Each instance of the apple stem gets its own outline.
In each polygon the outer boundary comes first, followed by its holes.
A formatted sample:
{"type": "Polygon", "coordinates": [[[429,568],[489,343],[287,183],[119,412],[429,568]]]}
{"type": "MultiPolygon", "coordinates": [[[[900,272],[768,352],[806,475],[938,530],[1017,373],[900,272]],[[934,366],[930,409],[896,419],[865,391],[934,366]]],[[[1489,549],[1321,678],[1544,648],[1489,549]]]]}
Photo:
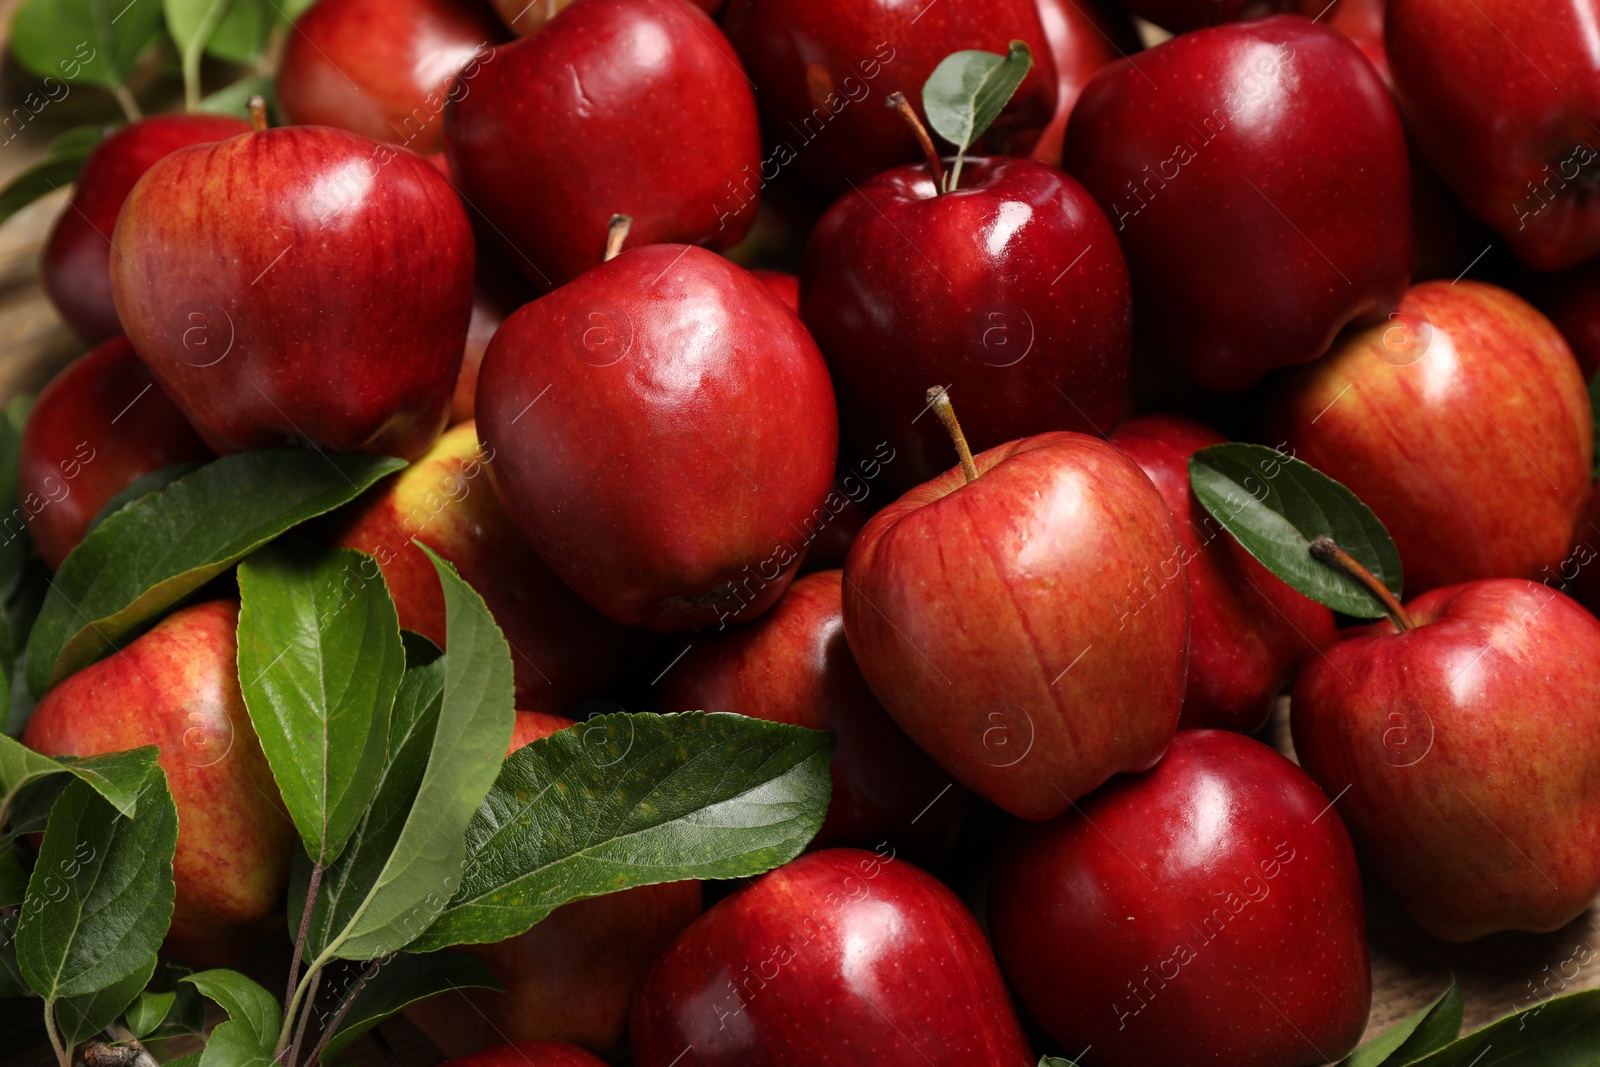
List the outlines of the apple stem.
{"type": "Polygon", "coordinates": [[[976,480],[979,476],[970,448],[954,412],[946,388],[942,386],[935,386],[927,390],[926,399],[945,427],[959,456],[961,466],[968,484],[976,480]]]}
{"type": "Polygon", "coordinates": [[[262,132],[268,129],[268,123],[266,103],[264,97],[258,94],[250,97],[247,107],[252,127],[257,132],[262,132]]]}
{"type": "Polygon", "coordinates": [[[608,234],[603,261],[608,262],[617,256],[621,252],[632,222],[631,216],[619,213],[611,217],[608,224],[608,234]]]}
{"type": "Polygon", "coordinates": [[[1328,536],[1324,535],[1314,538],[1308,549],[1315,559],[1340,571],[1361,584],[1371,597],[1378,602],[1399,631],[1403,632],[1413,629],[1415,625],[1400,602],[1388,588],[1357,560],[1344,550],[1328,536]]]}
{"type": "Polygon", "coordinates": [[[944,192],[944,174],[941,160],[926,128],[903,93],[896,90],[887,97],[887,104],[900,113],[918,141],[925,155],[934,179],[935,195],[944,192]]]}

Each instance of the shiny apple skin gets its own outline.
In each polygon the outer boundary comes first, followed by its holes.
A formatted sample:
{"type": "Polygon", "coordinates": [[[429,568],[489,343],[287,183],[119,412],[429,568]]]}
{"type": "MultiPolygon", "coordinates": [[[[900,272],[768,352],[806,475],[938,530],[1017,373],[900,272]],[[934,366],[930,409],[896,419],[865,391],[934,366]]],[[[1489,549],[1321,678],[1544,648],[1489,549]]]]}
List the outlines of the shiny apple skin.
{"type": "Polygon", "coordinates": [[[47,755],[92,756],[156,744],[180,823],[173,872],[177,889],[172,922],[162,950],[171,958],[200,967],[229,963],[267,931],[271,917],[281,916],[291,856],[298,843],[240,693],[236,664],[237,603],[215,600],[179,610],[114,654],[70,676],[44,696],[32,714],[22,738],[27,747],[47,755]]]}
{"type": "Polygon", "coordinates": [[[845,567],[843,609],[848,644],[872,690],[903,730],[954,778],[1015,816],[1036,820],[1052,818],[1116,773],[1145,770],[1161,758],[1176,729],[1184,693],[1189,631],[1189,589],[1172,515],[1157,489],[1132,461],[1100,438],[1059,431],[1009,443],[975,456],[979,477],[968,485],[959,467],[915,489],[874,516],[855,541],[845,567]]]}
{"type": "Polygon", "coordinates": [[[517,705],[531,711],[561,714],[602,693],[617,664],[621,640],[616,628],[570,590],[519,536],[497,498],[487,476],[487,458],[479,444],[474,422],[451,427],[419,460],[372,489],[342,516],[333,539],[338,545],[363,551],[374,558],[394,599],[401,627],[421,633],[442,648],[446,645],[446,606],[434,564],[411,540],[419,540],[454,565],[462,578],[481,596],[511,648],[517,705]]]}
{"type": "Polygon", "coordinates": [[[1430,591],[1406,606],[1416,628],[1399,635],[1386,620],[1330,648],[1327,659],[1308,663],[1293,691],[1291,724],[1301,765],[1330,793],[1349,789],[1338,803],[1368,873],[1380,881],[1421,928],[1444,941],[1467,941],[1501,930],[1554,931],[1584,913],[1600,887],[1600,620],[1546,585],[1520,580],[1490,580],[1430,591]]]}
{"type": "MultiPolygon", "coordinates": [[[[407,1018],[449,1055],[459,1055],[508,1041],[550,1039],[567,1042],[612,1058],[624,1051],[630,1004],[652,959],[702,912],[700,882],[691,880],[640,887],[563,905],[526,932],[500,942],[458,947],[484,960],[504,991],[474,989],[442,994],[407,1008],[407,1018]]],[[[508,753],[575,724],[570,718],[519,710],[508,753]]]]}
{"type": "Polygon", "coordinates": [[[1026,435],[1062,429],[1099,434],[1108,432],[1126,403],[1132,315],[1128,271],[1108,221],[1088,193],[1065,173],[1031,160],[981,156],[967,161],[958,190],[938,196],[926,163],[895,168],[838,199],[814,229],[801,267],[801,315],[826,357],[839,395],[845,436],[864,451],[885,437],[898,454],[887,475],[897,487],[908,488],[950,469],[956,457],[939,419],[924,413],[929,386],[946,385],[971,446],[980,451],[1026,435]]]}
{"type": "Polygon", "coordinates": [[[1326,358],[1290,377],[1272,408],[1276,439],[1287,440],[1299,457],[1347,486],[1376,513],[1396,541],[1409,593],[1486,577],[1541,577],[1564,558],[1590,491],[1593,433],[1587,389],[1572,353],[1553,325],[1519,297],[1484,283],[1435,281],[1412,288],[1391,322],[1348,337],[1326,358]]]}
{"type": "Polygon", "coordinates": [[[103,140],[84,161],[70,203],[55,220],[41,257],[40,277],[48,299],[72,330],[87,344],[97,344],[124,332],[113,302],[110,272],[111,243],[110,238],[123,202],[139,178],[155,163],[177,149],[230,138],[251,129],[246,121],[225,116],[196,114],[155,115],[131,124],[103,140]]]}
{"type": "Polygon", "coordinates": [[[1330,7],[1330,0],[1124,0],[1126,7],[1135,14],[1174,34],[1179,34],[1228,22],[1258,19],[1281,13],[1297,14],[1314,18],[1330,7]]]}
{"type": "Polygon", "coordinates": [[[450,1060],[444,1067],[605,1067],[605,1062],[578,1047],[560,1042],[535,1040],[510,1042],[450,1060]]]}
{"type": "Polygon", "coordinates": [[[1034,1063],[990,950],[976,922],[959,899],[933,877],[890,854],[834,849],[804,855],[735,892],[686,929],[653,964],[632,1008],[633,1053],[636,1067],[799,1067],[825,1063],[833,1067],[1017,1067],[1034,1063]]]}
{"type": "Polygon", "coordinates": [[[963,789],[949,789],[952,781],[899,729],[873,696],[855,663],[845,639],[842,612],[842,571],[828,569],[795,580],[774,608],[753,623],[698,642],[661,680],[658,708],[662,713],[695,710],[735,712],[767,720],[833,732],[836,746],[832,766],[833,791],[827,818],[811,847],[852,846],[871,849],[885,843],[921,858],[938,857],[952,846],[967,802],[963,789]]]}
{"type": "Polygon", "coordinates": [[[749,272],[771,288],[795,314],[799,314],[799,279],[797,275],[783,271],[764,269],[756,269],[749,272]]]}
{"type": "MultiPolygon", "coordinates": [[[[575,0],[539,0],[531,3],[526,0],[491,0],[496,11],[507,26],[519,37],[527,37],[541,29],[557,14],[571,5],[575,0]]],[[[688,0],[709,14],[714,14],[721,5],[721,0],[688,0]]]]}
{"type": "Polygon", "coordinates": [[[1334,638],[1335,623],[1332,611],[1286,586],[1252,556],[1208,514],[1190,489],[1188,459],[1198,450],[1227,440],[1213,430],[1187,418],[1157,414],[1138,417],[1121,424],[1109,439],[1142,469],[1158,489],[1173,515],[1183,547],[1191,597],[1191,621],[1187,682],[1179,729],[1214,728],[1253,733],[1265,724],[1277,695],[1306,657],[1334,638]]]}
{"type": "Polygon", "coordinates": [[[920,90],[939,62],[954,52],[975,49],[1004,54],[1013,38],[1029,45],[1035,64],[996,122],[995,128],[1039,128],[1056,112],[1056,74],[1048,42],[1034,0],[987,0],[982,4],[928,4],[920,0],[853,0],[843,3],[818,3],[813,0],[732,0],[722,22],[751,76],[768,140],[767,171],[790,167],[810,182],[840,193],[898,164],[922,158],[920,148],[903,118],[884,104],[889,93],[901,90],[925,121],[920,90]]]}
{"type": "MultiPolygon", "coordinates": [[[[1339,0],[1325,18],[1327,25],[1348,37],[1354,42],[1373,65],[1387,86],[1393,89],[1393,80],[1384,43],[1384,15],[1386,0],[1339,0]]],[[[1315,17],[1316,12],[1302,12],[1315,17]]]]}
{"type": "Polygon", "coordinates": [[[285,126],[179,151],[155,164],[129,195],[113,237],[122,254],[112,264],[113,291],[129,338],[153,374],[211,447],[222,454],[304,440],[329,448],[416,458],[430,446],[446,422],[469,319],[474,261],[473,233],[459,199],[440,173],[420,156],[339,129],[285,126]]]}
{"type": "Polygon", "coordinates": [[[561,13],[536,35],[496,48],[466,94],[446,107],[447,156],[465,197],[488,218],[511,258],[543,290],[567,283],[602,260],[610,217],[621,212],[633,219],[626,247],[672,242],[730,247],[744,236],[754,219],[758,196],[734,196],[734,183],[759,180],[761,146],[754,99],[740,62],[715,22],[686,0],[588,0],[561,13]]]}
{"type": "Polygon", "coordinates": [[[1126,11],[1106,0],[1035,0],[1057,74],[1057,100],[1054,115],[1042,130],[1022,133],[1011,141],[998,134],[1000,154],[1022,154],[1053,166],[1061,166],[1062,140],[1068,119],[1080,93],[1094,73],[1103,66],[1142,50],[1141,39],[1126,11]],[[1019,152],[1031,139],[1031,148],[1019,152]]]}
{"type": "Polygon", "coordinates": [[[1490,225],[1521,260],[1540,270],[1555,270],[1573,266],[1600,253],[1600,136],[1600,52],[1592,44],[1599,10],[1593,0],[1556,0],[1532,5],[1516,0],[1477,0],[1471,5],[1447,0],[1391,0],[1386,11],[1385,38],[1399,102],[1413,140],[1472,213],[1490,225]]]}
{"type": "Polygon", "coordinates": [[[481,63],[494,45],[507,39],[505,29],[481,0],[320,0],[299,17],[288,35],[277,81],[279,103],[288,122],[298,125],[324,125],[346,129],[376,140],[403,145],[423,156],[442,150],[444,142],[442,113],[449,97],[469,94],[481,63]]]}
{"type": "Polygon", "coordinates": [[[16,493],[32,541],[46,565],[54,571],[81,540],[89,523],[112,498],[144,475],[178,463],[203,461],[213,456],[166,393],[162,391],[124,337],[117,336],[75,360],[56,375],[34,401],[20,441],[16,493]]]}
{"type": "Polygon", "coordinates": [[[630,250],[510,316],[491,342],[481,368],[477,401],[479,434],[493,451],[491,474],[502,504],[524,537],[573,589],[613,621],[660,631],[750,621],[773,604],[792,578],[804,549],[802,528],[821,507],[833,479],[838,419],[823,357],[798,319],[766,285],[726,259],[694,246],[654,245],[630,250]]]}
{"type": "Polygon", "coordinates": [[[1088,1062],[1105,1067],[1140,1067],[1177,1063],[1225,1067],[1290,1067],[1339,1059],[1355,1047],[1368,1021],[1371,987],[1360,876],[1349,836],[1327,797],[1307,775],[1265,744],[1226,731],[1181,731],[1161,762],[1150,772],[1116,779],[1056,821],[1018,827],[1002,844],[989,877],[989,926],[1003,970],[1019,998],[1058,1046],[1075,1050],[1091,1046],[1088,1062]]]}
{"type": "Polygon", "coordinates": [[[1240,391],[1274,368],[1316,359],[1347,323],[1378,320],[1398,303],[1408,281],[1411,239],[1406,144],[1396,108],[1380,77],[1349,38],[1298,16],[1277,17],[1192,31],[1128,60],[1105,66],[1085,88],[1068,124],[1063,151],[1065,166],[1099,201],[1123,245],[1133,280],[1135,306],[1152,348],[1169,356],[1198,384],[1214,391],[1240,391]]]}

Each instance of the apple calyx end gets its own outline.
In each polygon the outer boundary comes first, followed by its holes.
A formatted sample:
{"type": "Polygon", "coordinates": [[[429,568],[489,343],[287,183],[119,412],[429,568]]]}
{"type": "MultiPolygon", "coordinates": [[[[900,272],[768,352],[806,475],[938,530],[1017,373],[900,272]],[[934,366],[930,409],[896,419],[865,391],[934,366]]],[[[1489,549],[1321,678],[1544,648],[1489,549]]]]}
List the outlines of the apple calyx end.
{"type": "Polygon", "coordinates": [[[934,181],[935,197],[945,191],[945,180],[942,163],[926,127],[903,92],[897,90],[889,94],[886,100],[887,105],[900,113],[916,138],[927,160],[934,181]]]}
{"type": "Polygon", "coordinates": [[[1339,571],[1357,582],[1380,606],[1399,632],[1404,632],[1415,628],[1415,624],[1393,593],[1362,564],[1339,546],[1332,538],[1326,535],[1319,535],[1310,542],[1308,551],[1318,561],[1339,571]]]}
{"type": "Polygon", "coordinates": [[[979,476],[970,448],[954,412],[946,386],[933,386],[928,389],[925,395],[929,406],[934,410],[948,433],[957,452],[967,485],[973,483],[979,476]]]}

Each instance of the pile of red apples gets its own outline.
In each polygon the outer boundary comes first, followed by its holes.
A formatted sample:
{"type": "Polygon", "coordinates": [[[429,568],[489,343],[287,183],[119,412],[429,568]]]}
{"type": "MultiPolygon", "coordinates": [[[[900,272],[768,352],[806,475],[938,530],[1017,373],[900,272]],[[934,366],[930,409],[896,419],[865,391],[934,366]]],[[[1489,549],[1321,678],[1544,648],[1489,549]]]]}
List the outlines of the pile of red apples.
{"type": "MultiPolygon", "coordinates": [[[[747,885],[656,885],[565,907],[524,935],[477,951],[506,987],[423,1002],[407,1014],[442,1051],[476,1067],[898,1065],[1028,1067],[1044,1051],[1100,1066],[1292,1067],[1340,1059],[1363,1037],[1372,997],[1362,880],[1443,941],[1562,928],[1600,893],[1600,543],[1588,381],[1600,357],[1600,0],[729,0],[318,0],[291,31],[276,82],[279,126],[195,112],[134,121],[95,149],[43,255],[44,283],[60,314],[91,347],[38,396],[22,440],[21,499],[43,563],[58,567],[107,500],[161,467],[285,443],[399,456],[412,464],[318,528],[318,537],[374,556],[407,628],[444,642],[444,599],[419,539],[479,591],[513,650],[522,742],[605,708],[726,711],[834,731],[833,802],[809,852],[747,885]],[[1392,533],[1405,571],[1405,607],[1374,625],[1340,617],[1277,579],[1198,503],[1188,458],[1229,438],[1273,445],[1352,489],[1392,533]],[[921,145],[922,87],[941,59],[966,49],[1002,53],[1026,43],[1033,68],[961,166],[921,145]],[[1263,739],[1285,693],[1296,762],[1263,739]]],[[[280,917],[293,840],[239,696],[232,601],[195,603],[48,693],[24,739],[50,755],[117,751],[192,728],[190,694],[222,693],[239,757],[201,766],[162,754],[180,816],[171,958],[203,966],[248,959],[280,917]]]]}

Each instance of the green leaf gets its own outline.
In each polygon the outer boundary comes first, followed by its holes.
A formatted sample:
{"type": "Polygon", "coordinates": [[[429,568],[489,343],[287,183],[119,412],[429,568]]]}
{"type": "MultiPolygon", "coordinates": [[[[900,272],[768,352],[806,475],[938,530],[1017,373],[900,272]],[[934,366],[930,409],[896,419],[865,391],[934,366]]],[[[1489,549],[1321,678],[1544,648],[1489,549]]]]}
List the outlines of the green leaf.
{"type": "Polygon", "coordinates": [[[1548,1000],[1506,1017],[1413,1062],[1409,1067],[1589,1067],[1596,1062],[1596,1050],[1600,1048],[1600,988],[1548,1000]]]}
{"type": "Polygon", "coordinates": [[[265,0],[162,0],[168,29],[182,53],[196,43],[208,53],[229,62],[239,64],[251,62],[258,57],[277,18],[277,11],[265,0]],[[196,41],[203,34],[205,39],[196,41]]]}
{"type": "Polygon", "coordinates": [[[350,549],[327,550],[310,557],[275,547],[258,552],[240,565],[238,577],[242,605],[238,624],[238,667],[245,703],[280,791],[311,858],[325,865],[338,857],[372,799],[385,756],[391,710],[406,663],[396,609],[377,564],[370,556],[350,549]]]}
{"type": "Polygon", "coordinates": [[[204,464],[200,462],[187,462],[169,466],[142,476],[114,496],[97,512],[85,529],[85,535],[94,530],[108,517],[134,501],[161,491],[176,481],[200,469],[204,464]]]}
{"type": "Polygon", "coordinates": [[[462,885],[438,921],[411,947],[425,952],[455,944],[499,941],[525,931],[562,904],[638,886],[687,879],[722,879],[757,875],[797,856],[820,828],[830,797],[831,734],[737,715],[694,713],[671,715],[620,713],[600,716],[524,746],[511,756],[466,834],[470,857],[462,885]]]}
{"type": "Polygon", "coordinates": [[[18,60],[35,74],[68,83],[84,82],[110,89],[126,85],[132,67],[160,32],[162,17],[161,0],[26,0],[15,16],[11,29],[11,48],[18,60]]]}
{"type": "Polygon", "coordinates": [[[30,882],[17,931],[17,961],[30,986],[49,1002],[105,990],[146,969],[167,931],[175,899],[172,867],[178,820],[164,774],[158,771],[148,777],[136,820],[127,818],[80,779],[70,783],[53,808],[30,882]]]}
{"type": "Polygon", "coordinates": [[[25,898],[28,874],[21,864],[15,849],[9,849],[0,854],[0,908],[8,907],[21,904],[25,898]]]}
{"type": "Polygon", "coordinates": [[[501,990],[502,986],[482,960],[466,953],[445,952],[422,955],[400,955],[383,964],[361,989],[345,1019],[320,1056],[323,1062],[329,1062],[354,1041],[383,1020],[424,999],[453,989],[474,988],[501,990]]]}
{"type": "Polygon", "coordinates": [[[206,1028],[206,1001],[194,986],[182,980],[194,971],[186,966],[166,962],[156,983],[160,991],[145,994],[149,996],[172,996],[170,1006],[163,1017],[157,1021],[155,1028],[146,1035],[138,1035],[154,1040],[186,1035],[204,1035],[206,1028]]]}
{"type": "Polygon", "coordinates": [[[203,1053],[193,1053],[165,1061],[164,1067],[199,1067],[202,1059],[203,1053]]]}
{"type": "Polygon", "coordinates": [[[15,938],[14,933],[17,920],[16,907],[0,909],[0,1000],[33,995],[22,975],[16,960],[15,938]]]}
{"type": "MultiPolygon", "coordinates": [[[[307,940],[307,956],[320,958],[333,938],[350,923],[375,886],[403,831],[428,764],[443,696],[445,667],[437,648],[413,634],[407,634],[408,665],[396,698],[383,766],[373,801],[338,861],[326,871],[314,907],[307,940]]],[[[289,899],[301,902],[306,897],[311,865],[303,852],[297,852],[292,870],[289,899]]],[[[291,915],[290,937],[296,936],[298,916],[291,915]]]]}
{"type": "Polygon", "coordinates": [[[63,998],[55,1002],[55,1019],[64,1041],[70,1046],[78,1043],[101,1031],[120,1016],[145,987],[156,969],[157,961],[156,953],[151,951],[142,967],[104,989],[79,996],[63,998]]]}
{"type": "Polygon", "coordinates": [[[127,1009],[125,1017],[129,1029],[136,1038],[146,1038],[165,1022],[176,1001],[176,994],[170,991],[165,992],[142,992],[127,1009]]]}
{"type": "Polygon", "coordinates": [[[1038,1067],[1077,1067],[1076,1062],[1064,1057],[1047,1056],[1041,1058],[1038,1067]]]}
{"type": "Polygon", "coordinates": [[[1402,570],[1396,546],[1379,520],[1351,491],[1304,462],[1259,444],[1227,443],[1201,449],[1189,459],[1191,487],[1204,508],[1273,574],[1304,595],[1339,612],[1359,618],[1377,618],[1385,612],[1357,581],[1310,556],[1309,545],[1317,536],[1329,536],[1399,597],[1402,589],[1402,570]]]}
{"type": "MultiPolygon", "coordinates": [[[[4,223],[22,209],[53,192],[65,190],[76,181],[85,159],[101,139],[101,126],[82,126],[67,130],[54,140],[43,157],[13,178],[0,192],[0,223],[4,223]]],[[[16,484],[15,451],[16,429],[7,428],[10,439],[0,453],[5,463],[0,469],[1,489],[5,502],[4,514],[9,515],[15,511],[16,484]]]]}
{"type": "Polygon", "coordinates": [[[213,969],[188,975],[180,981],[194,986],[202,995],[215,1002],[227,1012],[230,1020],[243,1026],[262,1048],[271,1049],[278,1038],[282,1022],[282,1008],[275,997],[259,984],[238,972],[225,969],[213,969]]]}
{"type": "Polygon", "coordinates": [[[0,826],[4,821],[20,791],[39,779],[60,773],[72,774],[92,787],[120,813],[129,817],[135,815],[141,793],[157,762],[159,748],[155,746],[79,759],[70,757],[52,758],[34,752],[10,737],[0,735],[0,826]]]}
{"type": "Polygon", "coordinates": [[[59,569],[27,643],[26,668],[29,688],[36,696],[113,648],[116,642],[293,526],[347,503],[377,481],[406,464],[399,459],[361,454],[279,449],[226,456],[111,515],[73,550],[59,569]]]}
{"type": "Polygon", "coordinates": [[[1359,1048],[1342,1062],[1340,1067],[1405,1067],[1426,1055],[1451,1043],[1459,1036],[1463,1015],[1463,1003],[1458,983],[1452,975],[1449,987],[1426,1006],[1359,1048]]]}
{"type": "Polygon", "coordinates": [[[1034,64],[1029,47],[1021,40],[1012,40],[1006,56],[978,50],[958,51],[942,60],[925,82],[922,94],[924,109],[934,130],[958,148],[958,158],[946,184],[946,191],[957,188],[963,156],[1000,114],[1034,64]]]}
{"type": "Polygon", "coordinates": [[[263,1045],[249,1026],[241,1022],[231,1019],[218,1025],[209,1036],[206,1046],[198,1061],[198,1067],[272,1067],[272,1045],[263,1045]]]}
{"type": "Polygon", "coordinates": [[[276,111],[275,96],[275,79],[269,74],[257,74],[244,77],[221,89],[206,96],[200,101],[199,110],[210,113],[231,115],[249,119],[248,103],[252,96],[261,95],[268,103],[269,115],[276,111]]]}
{"type": "Polygon", "coordinates": [[[446,651],[441,660],[444,671],[443,691],[428,762],[400,836],[371,889],[346,926],[324,951],[339,958],[367,960],[404,948],[434,921],[459,885],[466,856],[465,830],[494,781],[511,738],[515,718],[510,649],[478,594],[460,579],[451,565],[418,543],[433,563],[442,584],[446,606],[446,651]]]}

